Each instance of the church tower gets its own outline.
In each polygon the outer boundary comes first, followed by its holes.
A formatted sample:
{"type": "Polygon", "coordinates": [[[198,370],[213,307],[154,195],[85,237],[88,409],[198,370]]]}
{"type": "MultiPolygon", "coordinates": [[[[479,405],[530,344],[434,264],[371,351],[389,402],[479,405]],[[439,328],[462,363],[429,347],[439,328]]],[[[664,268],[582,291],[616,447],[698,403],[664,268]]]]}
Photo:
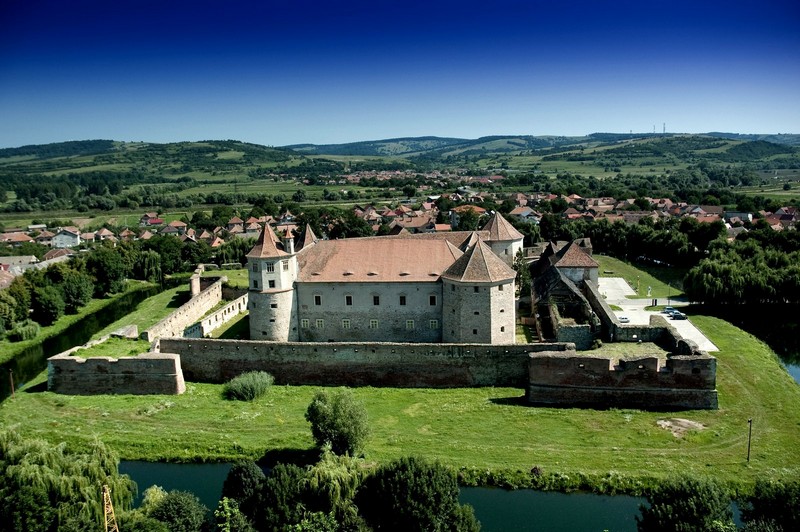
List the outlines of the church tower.
{"type": "Polygon", "coordinates": [[[271,227],[267,224],[258,239],[253,249],[247,254],[249,278],[249,289],[250,337],[253,340],[286,341],[297,341],[299,337],[297,329],[297,309],[294,283],[298,274],[298,264],[292,241],[281,243],[277,238],[271,227]]]}
{"type": "Polygon", "coordinates": [[[489,233],[485,240],[490,246],[493,252],[499,257],[508,265],[513,267],[514,260],[517,254],[523,247],[523,240],[524,236],[509,222],[498,212],[495,212],[488,222],[485,225],[482,230],[489,233]]]}
{"type": "Polygon", "coordinates": [[[443,300],[442,323],[443,342],[456,343],[514,344],[515,339],[515,292],[514,281],[517,273],[501,259],[493,253],[487,244],[479,241],[440,275],[443,283],[443,300]]]}

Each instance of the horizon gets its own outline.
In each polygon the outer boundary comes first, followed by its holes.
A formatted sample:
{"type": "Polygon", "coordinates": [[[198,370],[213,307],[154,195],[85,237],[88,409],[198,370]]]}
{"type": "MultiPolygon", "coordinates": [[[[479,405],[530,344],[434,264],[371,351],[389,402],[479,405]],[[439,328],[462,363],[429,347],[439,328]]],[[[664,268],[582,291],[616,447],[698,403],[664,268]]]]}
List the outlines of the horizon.
{"type": "Polygon", "coordinates": [[[541,1],[502,0],[491,5],[467,1],[354,1],[332,4],[301,0],[290,3],[238,1],[222,5],[210,0],[179,0],[163,5],[153,0],[122,0],[111,5],[93,0],[23,2],[11,0],[0,8],[0,148],[91,139],[162,143],[229,138],[268,146],[344,143],[427,136],[473,139],[497,135],[584,136],[590,132],[653,133],[696,134],[719,132],[746,134],[800,134],[800,102],[795,94],[800,82],[800,6],[789,0],[768,0],[759,3],[679,0],[662,6],[622,0],[610,5],[578,1],[563,6],[541,1]]]}

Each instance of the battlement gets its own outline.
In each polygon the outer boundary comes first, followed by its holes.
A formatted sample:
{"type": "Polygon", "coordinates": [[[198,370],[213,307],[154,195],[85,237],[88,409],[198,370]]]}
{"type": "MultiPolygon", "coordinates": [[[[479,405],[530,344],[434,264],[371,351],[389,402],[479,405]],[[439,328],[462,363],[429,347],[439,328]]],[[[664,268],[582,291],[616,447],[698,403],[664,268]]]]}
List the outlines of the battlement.
{"type": "Polygon", "coordinates": [[[568,406],[621,407],[655,409],[716,409],[718,405],[716,387],[716,358],[697,351],[690,355],[671,356],[665,360],[651,356],[635,359],[617,360],[607,357],[582,356],[573,351],[533,353],[529,355],[529,377],[527,400],[533,404],[568,406]]]}

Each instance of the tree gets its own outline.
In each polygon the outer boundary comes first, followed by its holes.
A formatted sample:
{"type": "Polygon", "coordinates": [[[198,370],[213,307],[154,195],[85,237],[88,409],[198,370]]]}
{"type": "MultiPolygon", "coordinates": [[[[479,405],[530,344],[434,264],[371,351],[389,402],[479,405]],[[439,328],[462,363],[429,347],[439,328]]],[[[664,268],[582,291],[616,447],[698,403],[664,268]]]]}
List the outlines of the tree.
{"type": "Polygon", "coordinates": [[[87,272],[95,279],[95,294],[101,297],[122,291],[125,286],[125,280],[130,272],[127,267],[120,253],[109,247],[100,247],[93,251],[86,260],[86,266],[87,272]]]}
{"type": "Polygon", "coordinates": [[[68,269],[64,274],[62,283],[59,286],[65,305],[65,312],[69,314],[73,314],[77,313],[79,309],[89,303],[94,292],[94,284],[91,277],[88,274],[74,270],[68,269]]]}
{"type": "Polygon", "coordinates": [[[173,490],[159,501],[150,512],[150,516],[168,525],[171,532],[199,532],[202,528],[208,510],[194,494],[185,491],[173,490]]]}
{"type": "Polygon", "coordinates": [[[152,282],[160,283],[163,279],[161,268],[161,256],[155,251],[151,250],[147,250],[141,252],[133,271],[136,278],[152,282]]]}
{"type": "Polygon", "coordinates": [[[476,210],[471,208],[458,211],[458,221],[454,230],[459,231],[472,231],[477,230],[479,222],[479,216],[476,210]]]}
{"type": "Polygon", "coordinates": [[[40,324],[44,326],[51,325],[60,318],[64,314],[65,306],[64,300],[59,290],[51,285],[34,288],[31,306],[32,304],[32,319],[40,324]]]}
{"type": "Polygon", "coordinates": [[[14,321],[23,321],[27,319],[30,312],[32,287],[23,276],[18,276],[13,279],[11,284],[6,291],[14,300],[16,303],[13,310],[14,314],[14,321]]]}
{"type": "Polygon", "coordinates": [[[180,239],[169,235],[160,235],[152,238],[143,245],[143,251],[151,250],[156,252],[160,256],[162,273],[166,275],[178,272],[183,270],[183,260],[182,255],[185,245],[180,239]]]}
{"type": "Polygon", "coordinates": [[[513,266],[514,270],[517,272],[516,283],[521,297],[529,296],[531,292],[531,285],[532,281],[530,267],[525,258],[522,250],[519,250],[514,259],[513,266]]]}
{"type": "Polygon", "coordinates": [[[227,497],[237,502],[242,511],[248,514],[252,514],[252,506],[255,502],[255,498],[266,478],[262,469],[254,462],[248,461],[234,464],[231,468],[223,484],[221,497],[227,497]]]}
{"type": "Polygon", "coordinates": [[[105,484],[109,486],[114,506],[118,513],[127,511],[132,506],[134,483],[127,477],[118,473],[118,458],[97,439],[77,452],[69,448],[65,444],[53,445],[41,440],[26,440],[13,430],[0,431],[0,528],[7,530],[21,530],[42,531],[74,528],[80,523],[83,530],[90,522],[93,529],[99,529],[102,522],[102,496],[100,487],[105,484]]]}
{"type": "Polygon", "coordinates": [[[326,443],[330,444],[332,451],[337,454],[348,454],[353,455],[363,447],[369,435],[369,429],[366,409],[362,403],[356,400],[351,391],[343,390],[332,393],[326,390],[321,390],[315,395],[306,412],[305,417],[311,424],[312,434],[318,446],[323,447],[326,443]]]}
{"type": "Polygon", "coordinates": [[[647,497],[649,508],[644,505],[640,506],[641,517],[636,517],[638,530],[645,532],[654,531],[662,531],[701,532],[730,523],[732,519],[729,496],[723,489],[712,481],[689,478],[673,478],[658,485],[647,497]]]}
{"type": "Polygon", "coordinates": [[[746,530],[762,530],[800,530],[800,482],[792,482],[784,483],[759,479],[756,483],[754,492],[741,507],[742,520],[747,524],[746,530]]]}
{"type": "Polygon", "coordinates": [[[254,510],[251,516],[254,527],[258,530],[281,530],[287,525],[299,523],[303,516],[305,509],[303,504],[305,471],[299,467],[294,465],[277,464],[263,483],[253,506],[254,510]]]}
{"type": "Polygon", "coordinates": [[[407,457],[380,467],[376,472],[365,479],[357,493],[355,501],[368,525],[378,530],[437,531],[476,531],[480,529],[471,507],[459,504],[459,489],[455,473],[438,463],[430,463],[419,458],[407,457]]]}
{"type": "Polygon", "coordinates": [[[299,203],[303,203],[307,199],[307,195],[305,191],[303,190],[296,190],[292,195],[292,201],[299,203]]]}

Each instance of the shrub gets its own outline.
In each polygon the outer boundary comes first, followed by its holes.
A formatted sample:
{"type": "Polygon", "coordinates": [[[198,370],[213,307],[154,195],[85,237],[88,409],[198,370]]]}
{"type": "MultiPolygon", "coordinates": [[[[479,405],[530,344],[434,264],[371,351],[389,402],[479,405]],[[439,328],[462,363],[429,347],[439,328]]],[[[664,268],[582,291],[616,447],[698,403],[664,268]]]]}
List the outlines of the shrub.
{"type": "Polygon", "coordinates": [[[224,385],[223,394],[226,399],[232,400],[251,401],[265,394],[274,382],[273,376],[268,373],[260,371],[255,371],[242,374],[234,378],[224,385]]]}
{"type": "Polygon", "coordinates": [[[366,409],[362,403],[357,401],[350,390],[343,390],[333,393],[323,390],[315,395],[306,412],[305,417],[311,424],[312,434],[318,446],[322,447],[329,443],[333,452],[337,454],[349,454],[353,455],[362,448],[369,434],[368,422],[366,409]]]}
{"type": "Polygon", "coordinates": [[[800,530],[800,482],[792,482],[784,483],[767,480],[758,480],[756,484],[754,494],[748,498],[742,506],[742,520],[748,525],[747,530],[770,530],[770,528],[777,530],[800,530]]]}
{"type": "Polygon", "coordinates": [[[223,484],[221,497],[231,499],[237,503],[242,512],[248,514],[252,514],[252,507],[255,503],[255,498],[266,478],[263,471],[255,462],[250,461],[234,464],[231,468],[223,484]]]}
{"type": "Polygon", "coordinates": [[[59,290],[52,286],[36,287],[33,292],[32,303],[32,318],[39,323],[46,326],[52,324],[60,318],[64,314],[65,308],[65,302],[59,290]]]}
{"type": "Polygon", "coordinates": [[[10,341],[22,341],[34,339],[39,334],[40,330],[39,324],[31,320],[27,320],[19,324],[11,331],[7,334],[10,341]]]}

